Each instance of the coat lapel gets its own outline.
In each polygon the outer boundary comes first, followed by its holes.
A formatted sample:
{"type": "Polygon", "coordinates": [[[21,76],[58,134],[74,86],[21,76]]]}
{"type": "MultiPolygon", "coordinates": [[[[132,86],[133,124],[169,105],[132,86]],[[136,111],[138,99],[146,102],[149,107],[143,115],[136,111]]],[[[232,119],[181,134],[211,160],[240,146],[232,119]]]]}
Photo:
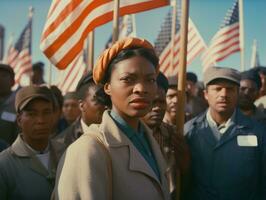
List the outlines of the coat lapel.
{"type": "Polygon", "coordinates": [[[39,174],[40,174],[45,177],[49,175],[48,171],[47,170],[38,159],[34,154],[24,143],[20,135],[19,134],[16,140],[12,145],[12,152],[18,156],[20,157],[24,157],[29,159],[30,167],[31,169],[39,174]]]}
{"type": "Polygon", "coordinates": [[[215,147],[216,143],[217,145],[217,140],[214,135],[210,127],[209,126],[209,125],[206,118],[206,113],[205,115],[196,120],[196,123],[195,121],[194,126],[197,128],[194,130],[200,130],[201,133],[199,137],[201,137],[210,145],[214,147],[215,147]],[[203,120],[203,123],[199,122],[202,120],[203,120]],[[202,127],[199,127],[200,126],[202,127]]]}
{"type": "MultiPolygon", "coordinates": [[[[153,171],[152,169],[144,158],[134,145],[127,137],[116,125],[113,120],[109,115],[108,111],[105,111],[103,117],[103,122],[99,127],[104,136],[104,139],[108,146],[115,148],[125,148],[125,147],[129,148],[129,170],[139,172],[144,174],[155,180],[158,184],[161,184],[156,175],[153,171]]],[[[158,151],[160,151],[158,146],[155,147],[155,143],[153,138],[151,139],[152,136],[149,133],[149,140],[155,157],[158,163],[159,169],[160,167],[161,176],[164,176],[166,166],[162,164],[163,160],[162,156],[160,156],[158,151]]],[[[145,126],[145,130],[147,133],[147,129],[145,126]]]]}

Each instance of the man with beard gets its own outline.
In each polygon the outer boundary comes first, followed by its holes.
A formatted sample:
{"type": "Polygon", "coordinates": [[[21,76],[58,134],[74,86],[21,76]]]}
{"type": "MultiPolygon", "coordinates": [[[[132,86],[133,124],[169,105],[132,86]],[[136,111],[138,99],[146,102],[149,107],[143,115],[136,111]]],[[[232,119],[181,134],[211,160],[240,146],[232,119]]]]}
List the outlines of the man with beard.
{"type": "Polygon", "coordinates": [[[194,118],[185,124],[185,133],[191,153],[191,188],[189,194],[192,200],[204,199],[221,200],[262,200],[266,199],[266,160],[265,127],[255,120],[242,114],[242,112],[237,108],[240,79],[240,73],[234,69],[218,67],[210,67],[204,72],[205,97],[209,105],[208,111],[194,118]]]}
{"type": "Polygon", "coordinates": [[[240,88],[239,95],[239,106],[242,112],[246,115],[252,117],[258,121],[266,123],[266,115],[263,110],[256,107],[254,103],[257,98],[258,98],[260,89],[262,85],[261,82],[259,75],[253,70],[248,70],[250,71],[246,71],[241,74],[240,88]]]}
{"type": "MultiPolygon", "coordinates": [[[[157,90],[157,94],[152,104],[151,111],[144,116],[143,120],[153,131],[153,135],[156,140],[160,146],[162,152],[166,160],[167,164],[167,174],[168,182],[173,199],[175,199],[175,194],[177,175],[177,167],[181,173],[180,175],[185,175],[188,169],[189,165],[189,155],[187,146],[183,137],[178,136],[176,133],[175,127],[172,126],[163,122],[163,118],[166,110],[166,94],[169,86],[167,78],[160,72],[157,78],[158,89],[157,90]]],[[[181,187],[184,188],[184,184],[181,184],[181,187]]],[[[181,179],[181,178],[178,174],[178,178],[181,179]]]]}

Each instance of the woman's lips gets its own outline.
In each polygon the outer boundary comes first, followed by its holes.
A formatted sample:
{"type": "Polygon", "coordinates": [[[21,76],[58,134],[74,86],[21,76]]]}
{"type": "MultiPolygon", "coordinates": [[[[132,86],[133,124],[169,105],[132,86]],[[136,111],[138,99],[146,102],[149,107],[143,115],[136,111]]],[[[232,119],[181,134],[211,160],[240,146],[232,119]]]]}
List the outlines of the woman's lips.
{"type": "Polygon", "coordinates": [[[145,99],[135,99],[130,102],[131,106],[137,109],[145,109],[150,106],[150,102],[145,99]]]}

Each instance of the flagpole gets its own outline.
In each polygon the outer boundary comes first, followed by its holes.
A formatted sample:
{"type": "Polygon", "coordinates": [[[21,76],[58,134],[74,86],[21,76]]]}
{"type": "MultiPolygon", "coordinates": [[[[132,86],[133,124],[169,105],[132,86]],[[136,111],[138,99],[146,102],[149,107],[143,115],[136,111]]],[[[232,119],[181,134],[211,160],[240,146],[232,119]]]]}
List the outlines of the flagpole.
{"type": "Polygon", "coordinates": [[[49,75],[48,73],[48,85],[51,86],[52,80],[52,64],[53,63],[49,62],[48,71],[49,75]]]}
{"type": "MultiPolygon", "coordinates": [[[[178,91],[178,95],[177,110],[178,110],[176,118],[176,126],[177,134],[178,134],[182,137],[183,137],[183,133],[185,118],[184,120],[185,114],[185,108],[184,110],[185,104],[185,92],[186,76],[187,52],[188,29],[189,5],[189,0],[182,0],[181,11],[181,16],[180,37],[180,49],[179,56],[178,77],[178,85],[177,87],[178,91]]],[[[180,178],[179,180],[178,175],[177,173],[176,184],[176,199],[179,200],[180,198],[179,194],[181,189],[180,186],[180,178]]]]}
{"type": "Polygon", "coordinates": [[[241,71],[245,71],[245,65],[244,50],[245,50],[244,45],[244,24],[243,7],[243,0],[238,0],[239,4],[239,17],[240,33],[240,45],[241,67],[241,71]]]}
{"type": "Polygon", "coordinates": [[[135,14],[131,14],[133,27],[133,36],[136,37],[137,35],[136,21],[136,19],[135,14]]]}
{"type": "Polygon", "coordinates": [[[113,19],[113,32],[112,43],[114,43],[118,40],[119,28],[119,0],[114,0],[114,4],[113,19]]]}
{"type": "Polygon", "coordinates": [[[93,69],[94,61],[94,31],[91,31],[89,34],[89,38],[87,46],[88,54],[88,65],[86,71],[90,70],[88,69],[93,69]]]}
{"type": "MultiPolygon", "coordinates": [[[[29,9],[29,15],[28,16],[31,21],[31,27],[33,23],[33,14],[34,10],[32,6],[30,6],[29,9]]],[[[29,84],[32,85],[31,74],[29,77],[29,84]]],[[[32,42],[32,32],[31,30],[31,35],[30,39],[32,42]]],[[[32,52],[30,48],[29,50],[31,54],[32,57],[32,52]]]]}
{"type": "Polygon", "coordinates": [[[172,6],[172,19],[171,34],[171,68],[173,71],[174,67],[174,56],[175,46],[175,42],[176,26],[176,17],[177,5],[176,0],[172,0],[171,2],[172,6]]]}

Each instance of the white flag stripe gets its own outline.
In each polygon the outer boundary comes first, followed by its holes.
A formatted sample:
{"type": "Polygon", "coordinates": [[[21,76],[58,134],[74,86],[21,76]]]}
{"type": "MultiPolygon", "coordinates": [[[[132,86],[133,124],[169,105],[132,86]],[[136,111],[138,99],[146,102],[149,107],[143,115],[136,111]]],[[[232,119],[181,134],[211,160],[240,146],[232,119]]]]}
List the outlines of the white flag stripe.
{"type": "MultiPolygon", "coordinates": [[[[172,70],[171,63],[171,42],[169,43],[163,51],[160,56],[160,71],[161,71],[167,76],[171,75],[175,75],[178,71],[179,56],[180,44],[180,36],[178,32],[175,36],[174,57],[173,65],[174,67],[172,70]]],[[[188,35],[187,54],[187,65],[189,65],[193,60],[193,59],[207,48],[205,43],[196,28],[191,19],[189,19],[188,35]]]]}
{"type": "MultiPolygon", "coordinates": [[[[234,29],[231,33],[230,31],[230,34],[223,35],[219,35],[216,40],[214,44],[213,42],[208,49],[203,55],[204,56],[205,56],[211,52],[212,50],[213,52],[213,47],[214,49],[217,45],[221,45],[224,42],[232,37],[239,36],[239,31],[238,29],[234,29]]],[[[239,25],[236,27],[239,28],[239,25]]]]}
{"type": "Polygon", "coordinates": [[[221,54],[222,56],[222,51],[227,49],[228,48],[233,45],[239,47],[239,37],[233,37],[235,38],[231,38],[226,44],[222,45],[216,46],[212,48],[212,52],[209,54],[208,55],[203,61],[203,65],[205,66],[205,64],[208,65],[211,63],[215,62],[215,60],[220,56],[215,56],[213,55],[217,55],[221,54]]]}

